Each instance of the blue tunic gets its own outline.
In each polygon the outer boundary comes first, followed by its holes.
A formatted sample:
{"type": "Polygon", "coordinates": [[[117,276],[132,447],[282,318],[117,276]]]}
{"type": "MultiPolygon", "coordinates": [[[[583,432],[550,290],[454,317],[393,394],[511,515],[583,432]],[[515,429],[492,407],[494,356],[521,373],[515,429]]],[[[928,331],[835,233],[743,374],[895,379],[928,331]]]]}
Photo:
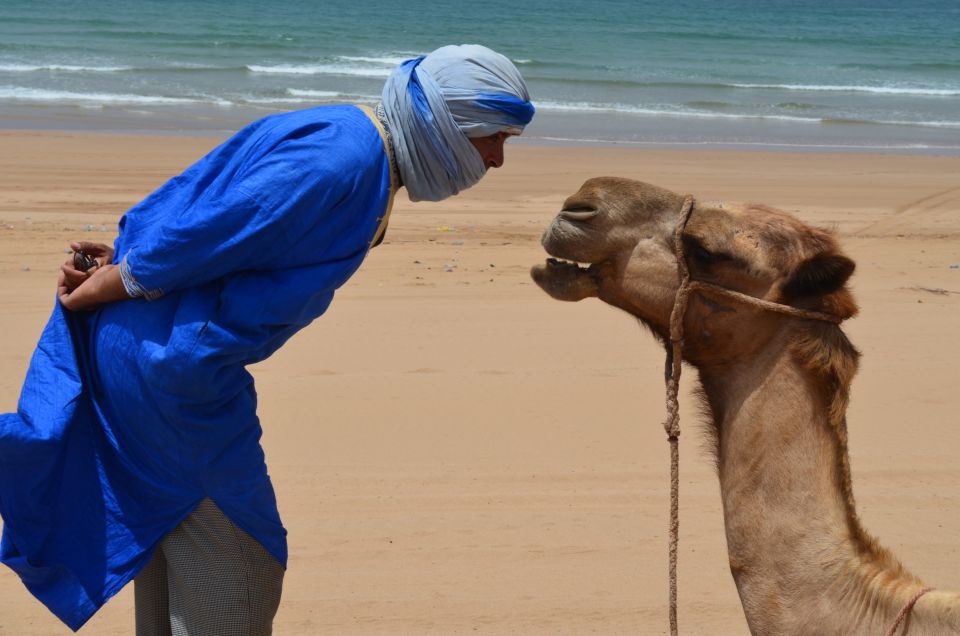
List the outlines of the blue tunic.
{"type": "Polygon", "coordinates": [[[29,590],[74,631],[145,566],[160,541],[205,497],[211,497],[228,517],[285,565],[286,539],[261,448],[253,379],[245,367],[268,357],[296,332],[325,312],[336,290],[355,272],[372,244],[382,235],[395,188],[382,130],[373,114],[352,106],[328,106],[268,117],[253,123],[129,210],[122,219],[113,257],[153,300],[136,299],[113,303],[91,313],[68,313],[57,304],[33,355],[16,413],[0,415],[0,510],[4,522],[0,560],[16,571],[29,590]]]}

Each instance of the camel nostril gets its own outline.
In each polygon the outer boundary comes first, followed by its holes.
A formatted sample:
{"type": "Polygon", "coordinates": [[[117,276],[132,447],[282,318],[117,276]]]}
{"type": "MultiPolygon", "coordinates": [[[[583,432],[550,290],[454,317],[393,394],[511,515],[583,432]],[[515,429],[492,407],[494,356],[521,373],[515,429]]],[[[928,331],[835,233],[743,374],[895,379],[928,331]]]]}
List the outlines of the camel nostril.
{"type": "Polygon", "coordinates": [[[575,221],[585,221],[591,219],[599,214],[599,210],[591,206],[573,206],[571,207],[566,207],[560,211],[559,216],[565,219],[575,221]]]}

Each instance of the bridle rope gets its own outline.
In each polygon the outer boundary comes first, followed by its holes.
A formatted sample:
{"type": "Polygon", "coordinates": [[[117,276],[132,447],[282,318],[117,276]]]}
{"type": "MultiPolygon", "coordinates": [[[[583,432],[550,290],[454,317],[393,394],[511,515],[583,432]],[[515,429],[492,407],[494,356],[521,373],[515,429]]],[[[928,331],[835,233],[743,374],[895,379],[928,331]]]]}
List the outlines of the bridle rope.
{"type": "Polygon", "coordinates": [[[801,309],[761,299],[702,281],[691,281],[683,243],[683,233],[694,208],[695,200],[690,194],[684,197],[679,220],[674,233],[674,250],[677,263],[680,285],[676,293],[670,319],[670,346],[667,350],[665,370],[667,418],[664,425],[670,447],[670,503],[668,563],[669,589],[669,620],[671,636],[677,636],[677,558],[679,535],[679,439],[680,434],[678,393],[682,366],[682,350],[684,335],[683,323],[690,295],[695,291],[717,294],[751,306],[800,318],[819,320],[839,324],[844,319],[831,314],[801,309]]]}

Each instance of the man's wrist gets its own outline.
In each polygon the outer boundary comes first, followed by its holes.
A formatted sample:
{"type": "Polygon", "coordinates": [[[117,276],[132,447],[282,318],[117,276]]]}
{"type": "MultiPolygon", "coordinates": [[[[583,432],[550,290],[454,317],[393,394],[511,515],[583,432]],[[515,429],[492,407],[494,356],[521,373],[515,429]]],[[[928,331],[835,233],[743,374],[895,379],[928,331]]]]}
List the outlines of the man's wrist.
{"type": "Polygon", "coordinates": [[[125,300],[131,298],[125,286],[121,276],[120,268],[114,265],[109,265],[104,267],[105,271],[101,274],[102,281],[97,295],[101,298],[102,302],[111,302],[119,300],[125,300]]]}

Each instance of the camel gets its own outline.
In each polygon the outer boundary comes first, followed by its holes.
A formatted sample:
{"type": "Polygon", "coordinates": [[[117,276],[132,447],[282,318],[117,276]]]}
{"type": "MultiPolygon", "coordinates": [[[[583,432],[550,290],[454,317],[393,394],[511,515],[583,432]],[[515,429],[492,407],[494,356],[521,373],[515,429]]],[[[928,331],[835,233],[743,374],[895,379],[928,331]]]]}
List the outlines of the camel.
{"type": "MultiPolygon", "coordinates": [[[[685,316],[682,358],[697,369],[716,456],[730,567],[752,634],[822,635],[884,634],[898,615],[925,586],[863,529],[856,512],[849,465],[845,412],[859,354],[836,323],[791,316],[759,308],[706,289],[691,294],[685,316]]],[[[680,281],[673,239],[685,198],[666,189],[627,179],[606,177],[590,179],[569,199],[542,235],[542,245],[552,258],[530,270],[534,281],[553,298],[569,302],[596,297],[635,316],[669,348],[671,312],[680,281]]],[[[841,321],[858,311],[846,283],[855,267],[829,232],[805,225],[792,216],[762,205],[713,206],[696,203],[681,236],[691,280],[703,281],[769,301],[827,314],[841,321]]],[[[960,594],[932,589],[921,596],[896,632],[910,636],[960,634],[960,594]]]]}

